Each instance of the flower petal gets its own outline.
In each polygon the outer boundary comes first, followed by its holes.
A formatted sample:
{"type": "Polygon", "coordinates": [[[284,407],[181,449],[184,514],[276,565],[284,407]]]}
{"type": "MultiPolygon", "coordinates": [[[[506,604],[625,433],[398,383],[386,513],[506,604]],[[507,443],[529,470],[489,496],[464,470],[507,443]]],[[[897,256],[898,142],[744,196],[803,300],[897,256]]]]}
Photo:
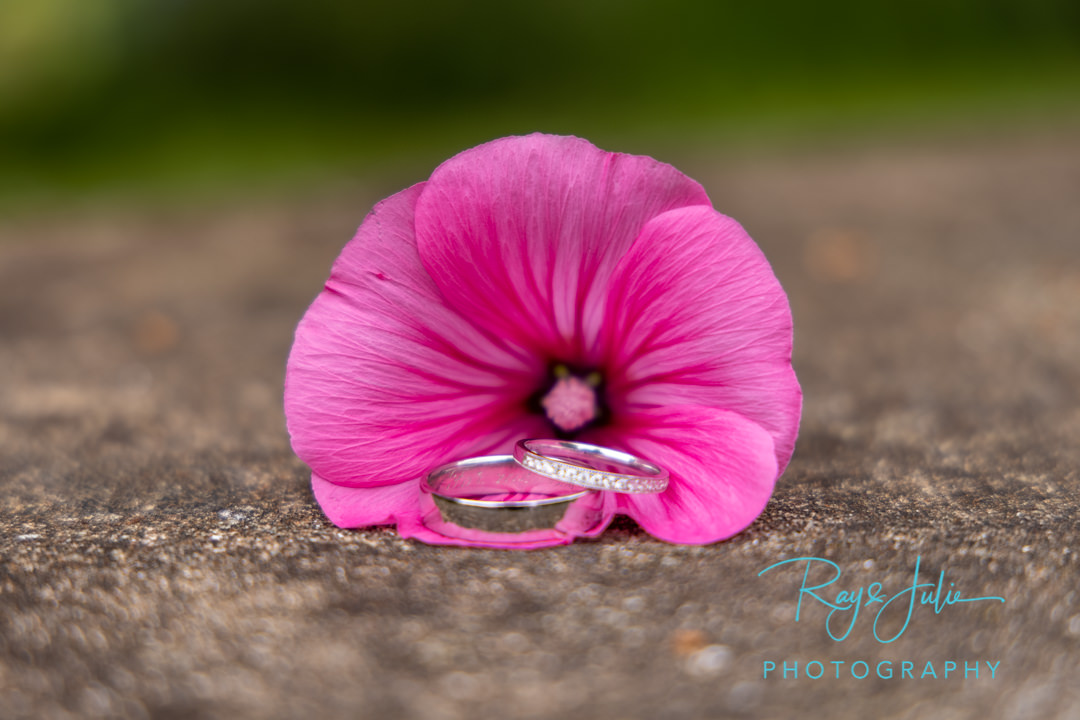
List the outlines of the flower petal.
{"type": "Polygon", "coordinates": [[[412,479],[446,461],[487,451],[491,446],[507,442],[509,433],[536,431],[546,426],[523,422],[522,407],[545,371],[540,361],[497,337],[483,334],[447,306],[420,262],[413,232],[413,207],[423,188],[418,184],[378,204],[336,261],[327,284],[300,322],[288,362],[285,390],[285,411],[293,449],[319,476],[332,484],[360,486],[393,485],[412,479]]]}
{"type": "Polygon", "coordinates": [[[736,412],[766,429],[773,439],[779,469],[784,469],[794,448],[803,397],[791,365],[792,320],[787,298],[761,251],[738,223],[708,207],[687,207],[653,217],[619,265],[612,280],[607,312],[611,320],[603,332],[610,397],[615,413],[633,413],[648,407],[689,404],[736,412]]]}
{"type": "MultiPolygon", "coordinates": [[[[529,549],[571,543],[576,537],[595,537],[605,529],[615,515],[615,505],[611,499],[598,494],[576,501],[556,528],[517,534],[498,534],[427,522],[425,517],[430,505],[424,503],[417,474],[413,479],[392,485],[370,486],[354,486],[331,482],[312,472],[312,493],[329,520],[339,527],[354,528],[396,523],[399,534],[433,544],[529,549]]],[[[459,453],[461,457],[510,453],[518,438],[539,435],[544,423],[539,417],[525,416],[509,426],[484,437],[476,450],[459,453]]]]}
{"type": "Polygon", "coordinates": [[[615,514],[615,500],[609,495],[593,493],[575,502],[555,528],[517,533],[495,533],[449,525],[441,521],[436,508],[421,492],[418,480],[380,487],[350,487],[328,482],[313,472],[312,477],[313,494],[329,520],[340,528],[356,528],[395,523],[401,537],[417,539],[430,544],[485,547],[529,549],[567,544],[579,537],[594,537],[603,532],[615,514]],[[427,517],[431,512],[436,512],[435,518],[427,517]]]}
{"type": "Polygon", "coordinates": [[[650,218],[669,209],[709,203],[702,187],[670,166],[646,157],[607,153],[579,138],[535,134],[497,140],[466,151],[440,165],[426,185],[416,205],[416,233],[422,261],[451,306],[488,331],[549,359],[588,364],[602,323],[607,284],[614,267],[650,218]]]}
{"type": "Polygon", "coordinates": [[[328,519],[338,527],[355,528],[396,523],[399,518],[419,517],[419,488],[415,482],[375,487],[352,487],[335,484],[324,479],[316,473],[312,473],[312,488],[314,496],[328,519]]]}
{"type": "Polygon", "coordinates": [[[669,486],[662,494],[618,494],[619,508],[655,537],[673,543],[704,544],[728,538],[748,526],[763,510],[773,490],[778,468],[771,435],[762,427],[736,413],[702,407],[680,406],[647,410],[639,413],[620,426],[597,431],[589,440],[625,450],[664,467],[672,474],[669,486]]]}

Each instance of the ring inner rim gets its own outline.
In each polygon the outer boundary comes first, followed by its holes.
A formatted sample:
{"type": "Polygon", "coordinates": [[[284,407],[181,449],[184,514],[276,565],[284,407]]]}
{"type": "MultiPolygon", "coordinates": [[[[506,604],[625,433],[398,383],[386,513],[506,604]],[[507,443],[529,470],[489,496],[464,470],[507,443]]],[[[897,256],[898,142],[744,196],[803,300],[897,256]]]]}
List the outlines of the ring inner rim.
{"type": "Polygon", "coordinates": [[[519,467],[512,455],[497,455],[470,458],[441,466],[430,472],[421,484],[425,491],[443,500],[465,506],[490,509],[523,509],[542,507],[572,502],[594,491],[586,488],[569,494],[546,497],[533,500],[485,500],[453,496],[438,490],[438,486],[441,480],[447,477],[459,474],[463,471],[476,467],[506,465],[519,467]]]}

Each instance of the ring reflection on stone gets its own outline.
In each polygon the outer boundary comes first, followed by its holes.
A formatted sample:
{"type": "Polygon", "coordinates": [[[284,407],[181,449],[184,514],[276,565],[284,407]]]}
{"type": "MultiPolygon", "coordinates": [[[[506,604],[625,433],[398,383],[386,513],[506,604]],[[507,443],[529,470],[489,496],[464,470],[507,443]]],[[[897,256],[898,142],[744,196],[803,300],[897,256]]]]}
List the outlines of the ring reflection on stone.
{"type": "Polygon", "coordinates": [[[527,439],[517,442],[514,451],[514,459],[524,467],[542,476],[585,488],[626,493],[658,493],[665,490],[669,481],[669,474],[663,468],[630,454],[604,447],[586,443],[553,439],[527,439]]]}
{"type": "Polygon", "coordinates": [[[471,458],[447,464],[433,470],[421,483],[422,491],[430,496],[444,521],[465,528],[497,533],[518,533],[533,530],[554,528],[574,501],[587,495],[590,491],[524,470],[509,454],[471,458]]]}

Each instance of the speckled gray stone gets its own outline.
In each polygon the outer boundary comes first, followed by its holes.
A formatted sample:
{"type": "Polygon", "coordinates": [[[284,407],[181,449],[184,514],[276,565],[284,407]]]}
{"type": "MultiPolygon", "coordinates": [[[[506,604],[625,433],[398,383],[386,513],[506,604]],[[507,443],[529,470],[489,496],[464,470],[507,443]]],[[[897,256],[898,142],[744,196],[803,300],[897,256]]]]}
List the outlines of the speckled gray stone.
{"type": "Polygon", "coordinates": [[[798,156],[679,162],[705,184],[718,208],[740,220],[763,247],[790,295],[796,326],[795,365],[805,389],[804,425],[794,457],[764,515],[736,539],[703,548],[663,545],[622,520],[597,541],[532,553],[431,547],[399,539],[391,529],[340,530],[327,523],[311,499],[305,468],[290,452],[279,398],[293,326],[325,278],[331,261],[377,196],[373,192],[329,193],[326,200],[197,210],[104,210],[0,221],[0,718],[234,718],[238,717],[503,718],[1062,718],[1080,718],[1080,533],[1080,139],[1058,136],[825,151],[798,156]],[[892,593],[905,587],[919,556],[924,579],[1007,600],[919,610],[901,638],[888,645],[873,640],[869,606],[843,643],[828,639],[823,607],[807,601],[796,624],[798,571],[758,572],[777,560],[811,555],[832,559],[852,590],[879,580],[892,593]],[[935,663],[939,679],[832,677],[832,661],[935,663]],[[939,677],[949,661],[1000,662],[994,678],[939,677]],[[799,678],[762,677],[765,661],[800,663],[799,678]],[[805,663],[824,662],[825,678],[806,678],[805,663]]]}

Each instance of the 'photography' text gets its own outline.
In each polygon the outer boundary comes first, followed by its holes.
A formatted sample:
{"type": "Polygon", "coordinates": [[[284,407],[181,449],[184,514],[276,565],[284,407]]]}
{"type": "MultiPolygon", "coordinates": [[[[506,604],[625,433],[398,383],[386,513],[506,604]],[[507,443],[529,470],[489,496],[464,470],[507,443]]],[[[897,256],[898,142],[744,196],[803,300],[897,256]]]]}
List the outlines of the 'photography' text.
{"type": "MultiPolygon", "coordinates": [[[[759,572],[759,577],[782,568],[801,570],[802,579],[798,591],[795,619],[799,623],[806,605],[820,604],[826,608],[825,631],[832,640],[841,642],[850,637],[861,616],[877,642],[886,645],[897,641],[908,628],[917,614],[933,611],[936,616],[961,604],[1005,602],[1001,596],[966,597],[962,591],[946,579],[946,571],[942,568],[936,581],[920,581],[921,555],[916,560],[911,582],[898,592],[889,594],[882,582],[844,587],[837,585],[843,573],[836,563],[820,557],[800,557],[777,562],[759,572]],[[823,570],[827,576],[823,581],[820,577],[823,570]],[[817,579],[811,580],[812,571],[817,579]]],[[[766,679],[882,679],[936,680],[961,679],[996,679],[999,675],[1000,660],[977,658],[866,659],[834,660],[775,658],[763,660],[762,677],[766,679]]]]}

